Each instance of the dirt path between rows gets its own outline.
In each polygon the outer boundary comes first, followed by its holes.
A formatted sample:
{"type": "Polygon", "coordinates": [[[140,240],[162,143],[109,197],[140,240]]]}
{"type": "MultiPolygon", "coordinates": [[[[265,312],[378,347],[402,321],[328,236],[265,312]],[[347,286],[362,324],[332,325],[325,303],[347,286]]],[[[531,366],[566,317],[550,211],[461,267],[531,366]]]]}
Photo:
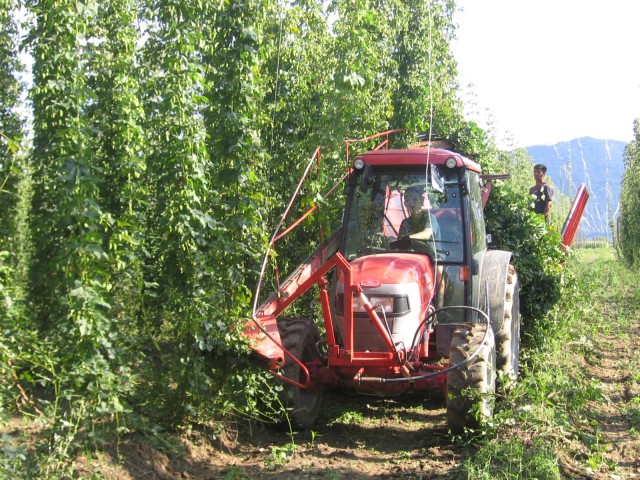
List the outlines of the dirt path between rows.
{"type": "MultiPolygon", "coordinates": [[[[80,472],[99,472],[107,479],[161,479],[226,479],[329,479],[333,480],[398,479],[436,479],[467,478],[463,468],[465,459],[473,450],[455,441],[447,431],[446,412],[442,400],[424,398],[419,396],[396,399],[350,396],[337,392],[328,392],[317,426],[313,431],[290,436],[273,428],[242,422],[227,431],[223,438],[213,439],[200,434],[183,435],[172,443],[160,443],[140,439],[122,442],[118,449],[120,461],[113,450],[95,461],[80,459],[80,472]]],[[[602,388],[604,395],[597,401],[589,401],[589,416],[597,420],[586,428],[580,441],[594,452],[601,452],[603,462],[610,463],[610,471],[603,471],[602,467],[591,469],[587,458],[575,458],[561,468],[566,478],[605,479],[627,479],[640,478],[640,433],[637,429],[638,419],[630,417],[630,412],[637,416],[640,393],[640,324],[636,324],[624,335],[613,330],[599,334],[580,361],[586,375],[602,388]]]]}
{"type": "MultiPolygon", "coordinates": [[[[469,450],[452,440],[447,431],[445,410],[441,401],[410,397],[395,400],[348,396],[335,391],[325,397],[325,407],[315,430],[292,437],[272,428],[241,423],[222,439],[211,440],[199,435],[185,436],[171,444],[151,446],[147,441],[124,442],[118,447],[121,458],[118,466],[102,458],[92,465],[90,461],[85,467],[89,471],[100,471],[106,478],[121,479],[334,479],[364,480],[369,479],[433,479],[466,478],[462,467],[469,450]]],[[[567,478],[620,479],[640,478],[640,436],[629,416],[629,406],[640,397],[640,384],[637,379],[640,356],[640,325],[635,325],[629,335],[606,334],[600,337],[583,360],[583,367],[588,376],[603,386],[604,398],[590,402],[589,410],[598,423],[583,433],[597,440],[600,445],[592,445],[592,449],[600,449],[605,460],[616,464],[615,473],[590,472],[589,468],[563,470],[567,478]]]]}
{"type": "Polygon", "coordinates": [[[640,324],[634,324],[628,334],[608,333],[597,338],[592,353],[585,356],[584,363],[586,373],[589,377],[602,385],[604,396],[601,400],[590,402],[589,407],[598,421],[589,434],[602,437],[601,446],[604,458],[617,464],[616,476],[611,478],[640,478],[640,432],[637,428],[640,419],[636,417],[640,411],[640,324]]]}
{"type": "MultiPolygon", "coordinates": [[[[128,479],[311,479],[342,479],[357,480],[394,478],[419,479],[446,479],[460,469],[464,449],[452,442],[446,426],[446,411],[442,402],[421,397],[405,397],[397,400],[348,396],[335,391],[325,396],[324,409],[314,430],[294,435],[293,442],[289,435],[269,427],[253,425],[253,430],[248,423],[239,424],[235,432],[213,442],[199,436],[183,439],[183,443],[163,448],[175,451],[161,454],[146,442],[120,445],[121,466],[100,472],[109,478],[128,479]]],[[[88,463],[89,471],[99,466],[88,463]]]]}

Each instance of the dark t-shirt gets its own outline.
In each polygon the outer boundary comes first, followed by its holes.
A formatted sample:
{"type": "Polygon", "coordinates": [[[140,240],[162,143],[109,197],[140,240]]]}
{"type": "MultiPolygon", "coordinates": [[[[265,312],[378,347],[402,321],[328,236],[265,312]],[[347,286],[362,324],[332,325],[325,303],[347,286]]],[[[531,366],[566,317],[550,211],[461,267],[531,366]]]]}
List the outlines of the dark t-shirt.
{"type": "Polygon", "coordinates": [[[529,190],[530,195],[535,196],[534,204],[532,209],[535,213],[544,215],[547,203],[551,201],[553,196],[553,190],[547,183],[543,183],[539,185],[535,185],[529,190]]]}
{"type": "Polygon", "coordinates": [[[418,233],[431,226],[435,239],[440,239],[440,231],[438,223],[434,216],[431,215],[431,222],[429,225],[429,218],[430,214],[424,213],[424,211],[417,215],[417,220],[412,217],[405,218],[401,223],[399,232],[399,236],[407,236],[411,234],[418,233]]]}

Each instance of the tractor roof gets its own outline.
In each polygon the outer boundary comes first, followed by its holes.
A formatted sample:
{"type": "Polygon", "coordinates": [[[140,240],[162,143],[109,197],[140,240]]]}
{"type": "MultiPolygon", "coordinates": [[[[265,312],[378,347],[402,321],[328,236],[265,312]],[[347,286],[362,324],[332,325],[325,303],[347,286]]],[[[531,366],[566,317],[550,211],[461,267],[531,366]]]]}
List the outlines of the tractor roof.
{"type": "Polygon", "coordinates": [[[459,154],[448,150],[437,148],[412,148],[408,149],[403,149],[375,150],[363,153],[355,158],[361,158],[366,165],[382,166],[391,165],[425,165],[429,164],[444,165],[448,158],[455,158],[457,167],[463,167],[474,172],[481,173],[481,168],[479,164],[466,158],[459,154]]]}

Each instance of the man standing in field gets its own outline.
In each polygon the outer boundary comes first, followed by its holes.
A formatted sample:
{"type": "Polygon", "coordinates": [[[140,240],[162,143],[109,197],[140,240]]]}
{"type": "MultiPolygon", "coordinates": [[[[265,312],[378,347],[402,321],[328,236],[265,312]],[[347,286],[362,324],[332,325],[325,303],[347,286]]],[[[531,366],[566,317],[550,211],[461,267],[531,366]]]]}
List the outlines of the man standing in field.
{"type": "Polygon", "coordinates": [[[534,179],[536,183],[529,191],[530,195],[535,197],[532,209],[535,213],[544,215],[546,223],[550,222],[548,216],[552,206],[553,189],[545,182],[547,167],[542,164],[536,164],[534,167],[534,179]]]}

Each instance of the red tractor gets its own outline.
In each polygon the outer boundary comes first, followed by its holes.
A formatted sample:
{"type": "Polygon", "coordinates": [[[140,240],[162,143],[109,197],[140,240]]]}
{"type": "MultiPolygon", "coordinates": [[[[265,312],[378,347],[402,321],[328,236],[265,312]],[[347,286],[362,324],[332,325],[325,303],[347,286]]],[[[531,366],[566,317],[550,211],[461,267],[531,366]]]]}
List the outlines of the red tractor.
{"type": "MultiPolygon", "coordinates": [[[[276,292],[258,306],[262,277],[254,301],[254,316],[244,329],[255,352],[284,384],[282,398],[295,428],[310,428],[318,414],[325,384],[363,394],[390,396],[413,392],[443,392],[446,398],[448,424],[453,431],[477,426],[492,415],[494,394],[498,376],[510,383],[517,378],[520,342],[519,284],[511,252],[489,249],[490,237],[486,232],[483,209],[493,176],[483,176],[479,164],[433,143],[400,150],[389,149],[388,132],[370,138],[382,137],[383,141],[377,148],[349,159],[349,141],[346,148],[349,167],[340,183],[345,183],[346,203],[341,227],[280,284],[276,292]],[[282,315],[289,306],[316,285],[324,319],[321,330],[311,318],[292,318],[282,315]]],[[[310,211],[283,232],[279,233],[290,208],[291,202],[271,242],[270,248],[308,215],[310,211]]],[[[270,254],[266,254],[262,270],[263,276],[270,254]]],[[[319,149],[311,160],[319,158],[319,149]]]]}

